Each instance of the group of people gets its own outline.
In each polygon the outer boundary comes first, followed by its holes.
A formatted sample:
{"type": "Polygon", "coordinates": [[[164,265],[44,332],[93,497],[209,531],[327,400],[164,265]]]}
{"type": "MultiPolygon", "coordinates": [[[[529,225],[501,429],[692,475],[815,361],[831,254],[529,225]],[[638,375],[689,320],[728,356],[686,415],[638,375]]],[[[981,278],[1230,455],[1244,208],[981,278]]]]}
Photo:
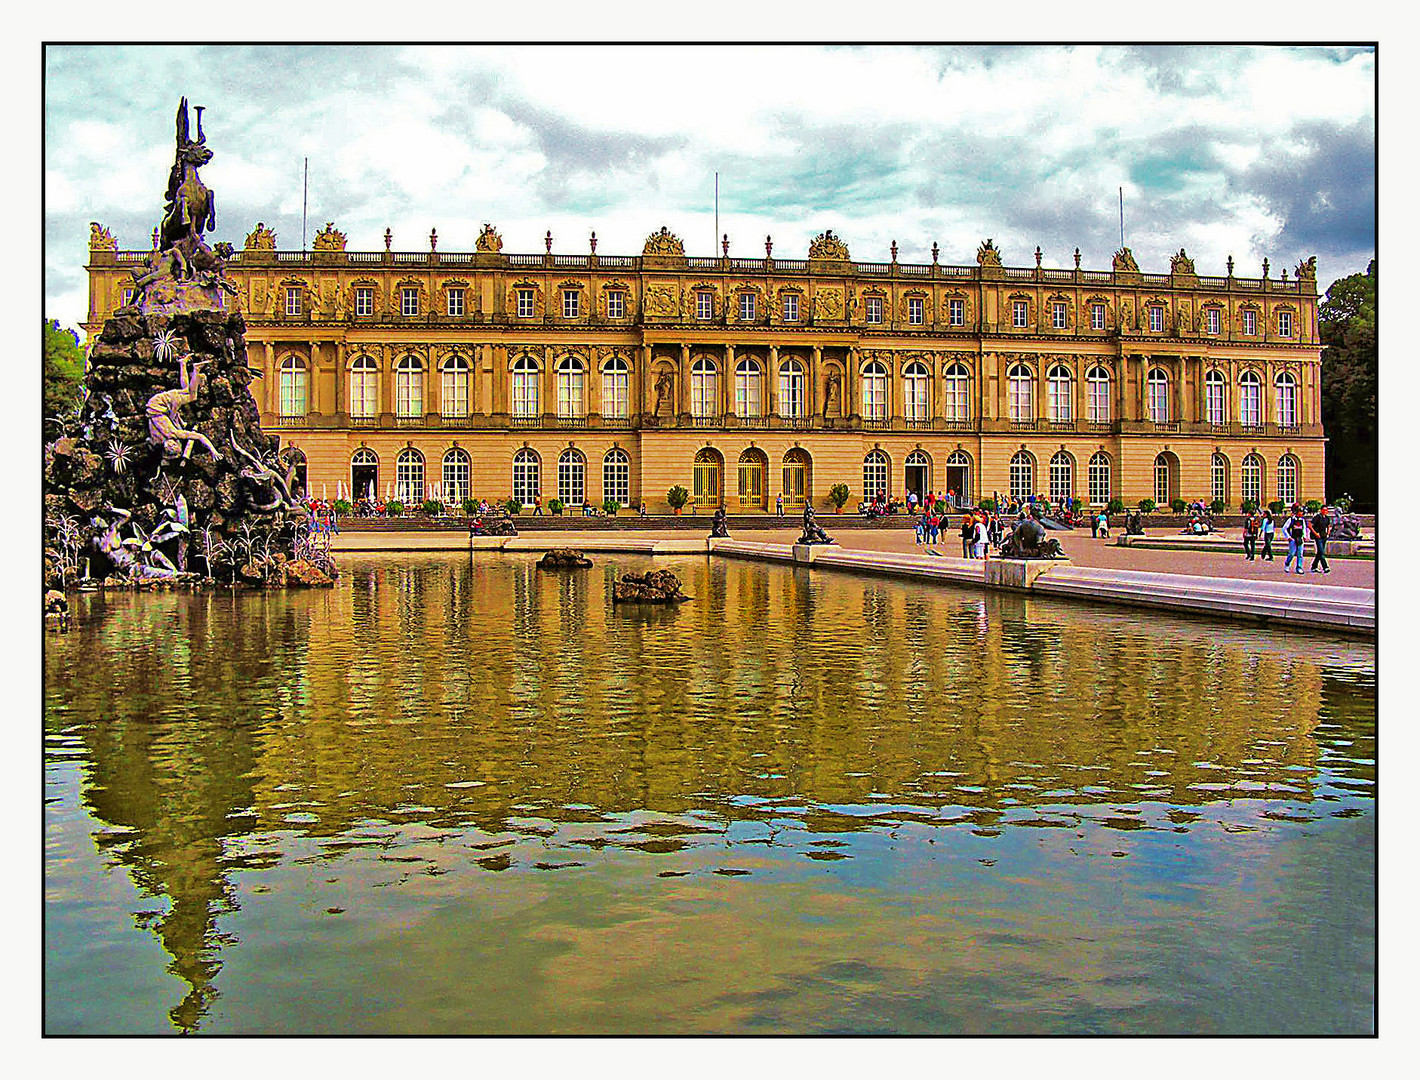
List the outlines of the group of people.
{"type": "MultiPolygon", "coordinates": [[[[1304,546],[1309,539],[1313,542],[1315,551],[1310,568],[1312,572],[1331,573],[1325,551],[1331,525],[1328,509],[1324,505],[1308,519],[1300,503],[1293,503],[1289,513],[1279,526],[1289,546],[1284,563],[1284,574],[1295,565],[1294,573],[1303,574],[1304,546]]],[[[1244,518],[1243,531],[1244,559],[1250,561],[1257,559],[1274,562],[1273,543],[1279,524],[1270,509],[1265,509],[1260,513],[1250,513],[1244,518]],[[1256,547],[1259,537],[1264,543],[1259,557],[1256,547]]]]}
{"type": "MultiPolygon", "coordinates": [[[[958,534],[961,541],[963,558],[985,558],[989,549],[999,549],[1009,528],[1009,522],[995,512],[983,509],[976,509],[965,512],[958,534]]],[[[947,512],[950,504],[934,500],[933,506],[924,509],[914,522],[915,537],[917,545],[932,545],[945,538],[951,527],[947,512]]]]}

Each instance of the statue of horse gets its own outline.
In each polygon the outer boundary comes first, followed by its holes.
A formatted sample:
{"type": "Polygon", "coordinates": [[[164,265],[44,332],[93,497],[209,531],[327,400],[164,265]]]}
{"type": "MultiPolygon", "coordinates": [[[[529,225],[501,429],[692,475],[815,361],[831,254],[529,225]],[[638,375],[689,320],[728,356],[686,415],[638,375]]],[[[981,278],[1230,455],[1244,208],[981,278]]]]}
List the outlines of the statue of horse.
{"type": "MultiPolygon", "coordinates": [[[[202,236],[205,229],[215,229],[215,196],[202,182],[197,169],[211,160],[212,152],[206,147],[201,125],[202,106],[197,107],[197,137],[195,141],[190,138],[187,97],[183,97],[176,113],[176,152],[166,191],[167,204],[160,229],[160,249],[164,251],[175,249],[183,252],[185,261],[190,261],[193,251],[205,247],[202,236]]],[[[191,277],[189,265],[185,276],[191,277]]]]}

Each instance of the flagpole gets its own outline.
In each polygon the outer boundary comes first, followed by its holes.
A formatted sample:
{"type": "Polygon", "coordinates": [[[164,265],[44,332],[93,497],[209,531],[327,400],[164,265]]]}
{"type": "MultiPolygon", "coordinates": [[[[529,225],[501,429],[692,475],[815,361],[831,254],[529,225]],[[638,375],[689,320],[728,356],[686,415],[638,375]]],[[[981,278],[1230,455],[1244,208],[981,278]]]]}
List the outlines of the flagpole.
{"type": "Polygon", "coordinates": [[[1119,189],[1120,222],[1121,250],[1125,245],[1124,222],[1124,208],[1122,190],[1122,185],[1119,189]]]}
{"type": "Polygon", "coordinates": [[[303,158],[303,206],[302,229],[302,255],[306,252],[307,221],[308,168],[308,157],[303,158]]]}
{"type": "Polygon", "coordinates": [[[711,252],[712,256],[714,251],[718,245],[720,236],[718,205],[718,170],[715,174],[714,202],[715,210],[715,228],[712,240],[711,252]]]}

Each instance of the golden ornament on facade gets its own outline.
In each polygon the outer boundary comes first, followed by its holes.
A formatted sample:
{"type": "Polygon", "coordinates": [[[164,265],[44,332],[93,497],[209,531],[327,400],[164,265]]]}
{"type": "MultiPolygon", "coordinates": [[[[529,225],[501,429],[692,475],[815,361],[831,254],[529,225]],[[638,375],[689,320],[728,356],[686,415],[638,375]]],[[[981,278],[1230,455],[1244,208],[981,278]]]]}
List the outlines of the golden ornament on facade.
{"type": "Polygon", "coordinates": [[[665,317],[675,315],[677,310],[677,287],[673,284],[653,284],[646,287],[644,298],[644,310],[647,315],[655,317],[665,317]]]}
{"type": "Polygon", "coordinates": [[[501,236],[492,224],[484,223],[480,234],[476,241],[475,250],[480,253],[501,253],[503,243],[501,236]]]}
{"type": "Polygon", "coordinates": [[[91,228],[89,240],[89,250],[94,251],[117,251],[117,240],[109,230],[97,222],[91,222],[91,228]]]}
{"type": "Polygon", "coordinates": [[[258,222],[256,228],[245,238],[244,250],[274,250],[276,246],[276,235],[274,231],[266,227],[263,222],[258,222]]]}
{"type": "Polygon", "coordinates": [[[1126,246],[1115,253],[1113,259],[1113,271],[1118,272],[1139,272],[1139,267],[1130,249],[1126,246]]]}
{"type": "Polygon", "coordinates": [[[1179,252],[1170,259],[1171,274],[1181,276],[1196,276],[1194,261],[1187,256],[1185,248],[1180,248],[1179,252]]]}
{"type": "Polygon", "coordinates": [[[680,238],[663,226],[660,230],[649,235],[643,248],[643,255],[655,255],[684,257],[684,246],[680,238]]]}
{"type": "Polygon", "coordinates": [[[345,251],[347,238],[345,234],[335,229],[332,222],[327,222],[324,229],[317,233],[313,240],[313,251],[345,251]]]}
{"type": "Polygon", "coordinates": [[[816,293],[814,297],[814,314],[817,319],[839,319],[843,317],[844,307],[844,297],[841,290],[824,290],[816,293]]]}
{"type": "Polygon", "coordinates": [[[848,261],[850,257],[847,245],[830,230],[826,230],[811,241],[809,249],[809,258],[814,259],[848,261]]]}
{"type": "Polygon", "coordinates": [[[999,268],[1003,266],[1000,249],[996,248],[992,239],[988,238],[985,242],[978,247],[976,256],[978,264],[983,267],[987,266],[999,268]]]}

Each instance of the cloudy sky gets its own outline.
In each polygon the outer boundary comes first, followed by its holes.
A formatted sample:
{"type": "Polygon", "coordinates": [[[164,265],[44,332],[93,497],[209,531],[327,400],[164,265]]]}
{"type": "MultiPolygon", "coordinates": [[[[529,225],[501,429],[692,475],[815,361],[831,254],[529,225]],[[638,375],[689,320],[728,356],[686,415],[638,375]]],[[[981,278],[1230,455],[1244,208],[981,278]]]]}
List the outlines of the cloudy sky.
{"type": "Polygon", "coordinates": [[[935,240],[946,263],[971,263],[979,241],[992,236],[1010,265],[1032,265],[1039,244],[1047,266],[1071,266],[1077,245],[1086,267],[1106,268],[1119,240],[1119,187],[1124,189],[1126,239],[1144,269],[1167,272],[1169,255],[1185,246],[1201,272],[1223,274],[1230,253],[1239,275],[1257,275],[1266,256],[1275,274],[1317,254],[1320,285],[1364,267],[1375,250],[1375,56],[1369,49],[1309,47],[660,47],[50,46],[45,53],[45,311],[70,326],[84,315],[88,222],[106,223],[124,248],[145,248],[161,209],[179,95],[201,105],[212,159],[202,176],[218,197],[216,238],[239,246],[258,219],[275,228],[281,249],[301,248],[303,158],[309,158],[308,238],[328,219],[348,234],[351,250],[379,250],[389,226],[396,250],[425,250],[436,226],[441,250],[470,250],[482,221],[498,225],[508,251],[539,252],[550,228],[556,252],[585,253],[593,229],[602,254],[638,254],[647,234],[665,224],[684,238],[689,254],[715,254],[713,175],[720,172],[720,231],[730,233],[731,255],[762,256],[767,233],[781,257],[803,258],[811,236],[830,226],[861,260],[886,260],[894,238],[902,261],[928,261],[935,240]]]}

